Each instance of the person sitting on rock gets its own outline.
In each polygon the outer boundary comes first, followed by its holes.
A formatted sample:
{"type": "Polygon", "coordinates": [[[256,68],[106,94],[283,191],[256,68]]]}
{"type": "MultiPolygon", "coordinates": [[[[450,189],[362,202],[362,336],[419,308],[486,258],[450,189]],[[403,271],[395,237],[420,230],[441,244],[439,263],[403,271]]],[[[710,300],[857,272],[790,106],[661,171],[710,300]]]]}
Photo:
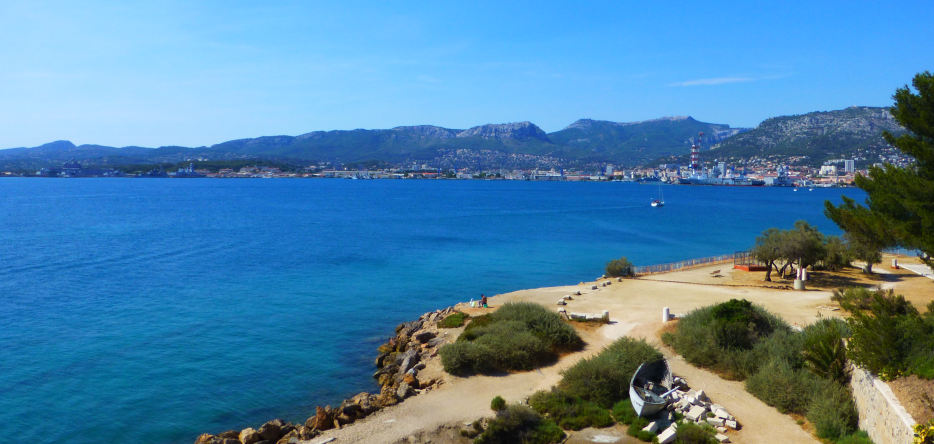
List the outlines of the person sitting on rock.
{"type": "Polygon", "coordinates": [[[484,308],[488,308],[487,302],[487,298],[485,295],[481,295],[481,301],[480,306],[484,308]]]}

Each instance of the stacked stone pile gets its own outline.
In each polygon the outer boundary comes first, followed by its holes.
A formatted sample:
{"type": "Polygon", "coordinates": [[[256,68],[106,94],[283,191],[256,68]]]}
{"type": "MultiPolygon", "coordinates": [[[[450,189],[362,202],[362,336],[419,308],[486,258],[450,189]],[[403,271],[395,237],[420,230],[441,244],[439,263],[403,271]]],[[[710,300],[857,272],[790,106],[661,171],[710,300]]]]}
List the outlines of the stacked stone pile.
{"type": "Polygon", "coordinates": [[[422,315],[415,321],[403,323],[396,327],[394,336],[386,343],[379,347],[379,354],[375,361],[378,371],[373,375],[382,387],[379,394],[361,393],[341,403],[337,408],[317,406],[315,414],[302,425],[296,425],[277,419],[263,424],[259,429],[247,428],[241,431],[228,431],[215,435],[203,434],[196,439],[195,444],[284,444],[299,443],[313,438],[323,431],[348,425],[386,407],[397,404],[406,398],[433,389],[444,381],[419,376],[419,372],[426,368],[430,360],[437,357],[438,349],[449,341],[446,334],[439,333],[438,322],[456,311],[451,307],[422,315]]]}
{"type": "MultiPolygon", "coordinates": [[[[677,390],[671,394],[673,401],[668,406],[668,411],[681,413],[686,421],[690,421],[700,424],[709,424],[717,429],[718,433],[715,437],[720,442],[725,443],[730,442],[725,433],[730,429],[737,430],[739,426],[736,420],[723,406],[712,403],[703,390],[691,390],[687,391],[677,390]]],[[[674,441],[677,424],[673,424],[659,435],[659,443],[664,444],[674,441]]]]}

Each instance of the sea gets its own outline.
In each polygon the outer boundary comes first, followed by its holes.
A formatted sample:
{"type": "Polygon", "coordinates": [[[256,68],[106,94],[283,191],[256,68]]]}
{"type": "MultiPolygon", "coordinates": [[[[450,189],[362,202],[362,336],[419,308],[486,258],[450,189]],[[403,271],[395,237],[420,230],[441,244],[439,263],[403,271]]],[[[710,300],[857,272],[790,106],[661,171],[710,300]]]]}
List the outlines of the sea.
{"type": "Polygon", "coordinates": [[[191,443],[201,433],[256,427],[273,417],[301,423],[320,405],[334,404],[361,391],[379,390],[372,377],[377,346],[393,334],[395,325],[459,302],[529,288],[577,284],[601,276],[606,261],[624,256],[641,266],[743,251],[768,227],[791,228],[795,220],[807,220],[828,235],[840,232],[823,214],[824,200],[839,202],[842,194],[863,201],[865,194],[856,188],[798,188],[665,186],[630,183],[412,180],[108,179],[0,178],[0,423],[18,443],[191,443]],[[649,203],[663,190],[666,206],[654,209],[649,203]]]}

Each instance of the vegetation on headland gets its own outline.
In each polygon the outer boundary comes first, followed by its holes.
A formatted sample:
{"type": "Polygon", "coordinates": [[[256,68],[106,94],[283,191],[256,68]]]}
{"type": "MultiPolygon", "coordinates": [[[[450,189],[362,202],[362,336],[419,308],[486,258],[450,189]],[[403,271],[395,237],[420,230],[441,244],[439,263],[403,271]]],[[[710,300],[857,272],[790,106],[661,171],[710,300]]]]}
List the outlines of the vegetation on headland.
{"type": "Polygon", "coordinates": [[[848,288],[835,291],[832,299],[840,304],[842,308],[850,312],[851,316],[846,322],[852,332],[847,347],[847,356],[856,364],[878,375],[885,380],[913,374],[925,379],[934,379],[934,300],[928,304],[926,313],[922,314],[901,295],[897,295],[891,290],[870,290],[863,288],[848,288]]]}
{"type": "Polygon", "coordinates": [[[849,266],[854,259],[866,261],[864,272],[870,273],[872,265],[881,262],[881,251],[865,243],[853,240],[848,235],[841,238],[837,236],[825,236],[815,227],[804,221],[797,221],[793,229],[785,230],[770,227],[757,237],[751,252],[752,256],[767,267],[764,281],[771,281],[772,272],[776,269],[782,278],[795,273],[797,269],[809,267],[836,271],[849,266]]]}
{"type": "Polygon", "coordinates": [[[612,260],[606,264],[605,271],[607,277],[630,277],[634,275],[634,265],[624,256],[618,259],[612,260]]]}
{"type": "Polygon", "coordinates": [[[583,345],[583,341],[574,329],[557,314],[540,305],[532,303],[507,303],[491,314],[474,317],[455,343],[445,345],[439,351],[444,368],[449,374],[462,375],[472,373],[487,373],[501,371],[529,370],[555,360],[560,352],[577,350],[583,345]]]}
{"type": "Polygon", "coordinates": [[[859,205],[854,200],[844,196],[842,205],[833,205],[830,201],[825,202],[825,214],[850,236],[855,241],[866,244],[876,250],[898,246],[910,249],[916,249],[924,253],[922,260],[929,266],[934,267],[934,128],[931,117],[934,113],[934,75],[926,71],[916,75],[913,80],[914,93],[907,85],[896,90],[891,111],[895,121],[910,131],[897,137],[888,131],[883,131],[883,136],[887,142],[916,159],[914,165],[902,168],[891,165],[869,167],[868,177],[857,175],[855,179],[856,185],[867,193],[866,206],[859,205]]]}
{"type": "MultiPolygon", "coordinates": [[[[610,426],[617,422],[629,426],[627,433],[645,442],[657,442],[657,433],[642,430],[650,421],[637,415],[629,399],[629,383],[638,366],[644,362],[662,359],[661,353],[653,346],[642,339],[623,337],[612,343],[595,356],[580,361],[570,368],[562,372],[562,378],[554,388],[534,393],[527,402],[531,410],[523,406],[508,405],[498,396],[491,403],[496,415],[473,443],[480,444],[495,442],[524,442],[547,443],[558,442],[564,435],[555,432],[563,430],[579,430],[589,427],[601,428],[610,426]]],[[[679,423],[676,443],[695,444],[714,443],[714,428],[707,426],[698,426],[682,421],[683,416],[676,414],[675,421],[679,423]]]]}
{"type": "Polygon", "coordinates": [[[458,311],[449,315],[437,324],[441,328],[455,328],[462,327],[465,323],[469,315],[458,311]]]}
{"type": "Polygon", "coordinates": [[[693,310],[679,321],[674,332],[664,333],[662,340],[695,366],[712,369],[729,379],[744,380],[746,390],[769,405],[784,413],[803,414],[813,424],[818,437],[835,441],[845,439],[856,432],[858,416],[849,386],[845,353],[840,353],[844,346],[844,339],[850,334],[847,326],[840,320],[824,319],[800,332],[794,330],[779,317],[748,301],[734,300],[693,310]]]}

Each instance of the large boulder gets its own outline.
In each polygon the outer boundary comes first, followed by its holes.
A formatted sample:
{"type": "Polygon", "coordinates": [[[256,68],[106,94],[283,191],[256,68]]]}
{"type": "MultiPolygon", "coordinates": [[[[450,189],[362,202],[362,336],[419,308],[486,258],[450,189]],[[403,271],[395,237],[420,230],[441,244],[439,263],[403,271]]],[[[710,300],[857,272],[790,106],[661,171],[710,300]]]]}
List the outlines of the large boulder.
{"type": "Polygon", "coordinates": [[[277,444],[293,444],[297,443],[302,440],[300,434],[297,430],[294,430],[286,434],[281,438],[277,442],[277,444]]]}
{"type": "Polygon", "coordinates": [[[437,336],[436,333],[428,331],[423,331],[414,335],[414,339],[416,339],[419,343],[424,344],[437,336]]]}
{"type": "Polygon", "coordinates": [[[417,351],[413,349],[411,349],[402,355],[402,360],[399,366],[398,374],[403,375],[416,365],[419,361],[420,357],[417,351]]]}
{"type": "Polygon", "coordinates": [[[413,394],[414,390],[406,382],[402,382],[397,390],[396,394],[399,398],[404,399],[413,394]]]}
{"type": "Polygon", "coordinates": [[[215,436],[216,438],[227,439],[234,439],[239,440],[239,436],[240,432],[235,430],[229,430],[216,435],[215,436]]]}
{"type": "Polygon", "coordinates": [[[316,415],[309,418],[306,422],[304,427],[324,431],[333,428],[334,419],[334,415],[329,405],[326,409],[319,406],[316,409],[316,415]]]}
{"type": "Polygon", "coordinates": [[[405,375],[403,379],[403,383],[407,384],[414,389],[418,389],[420,388],[419,381],[415,375],[410,372],[405,375]]]}
{"type": "Polygon", "coordinates": [[[436,338],[431,339],[426,343],[428,347],[437,347],[444,344],[446,339],[438,337],[434,337],[436,338]]]}
{"type": "Polygon", "coordinates": [[[260,436],[257,431],[252,428],[246,428],[239,433],[239,439],[242,444],[255,444],[262,440],[260,436]]]}
{"type": "Polygon", "coordinates": [[[274,420],[266,423],[261,426],[257,431],[257,432],[263,440],[272,441],[278,441],[281,436],[281,426],[284,425],[284,421],[280,420],[274,420]]]}
{"type": "Polygon", "coordinates": [[[205,434],[200,435],[196,440],[194,444],[209,444],[215,439],[214,435],[209,434],[205,433],[205,434]]]}

